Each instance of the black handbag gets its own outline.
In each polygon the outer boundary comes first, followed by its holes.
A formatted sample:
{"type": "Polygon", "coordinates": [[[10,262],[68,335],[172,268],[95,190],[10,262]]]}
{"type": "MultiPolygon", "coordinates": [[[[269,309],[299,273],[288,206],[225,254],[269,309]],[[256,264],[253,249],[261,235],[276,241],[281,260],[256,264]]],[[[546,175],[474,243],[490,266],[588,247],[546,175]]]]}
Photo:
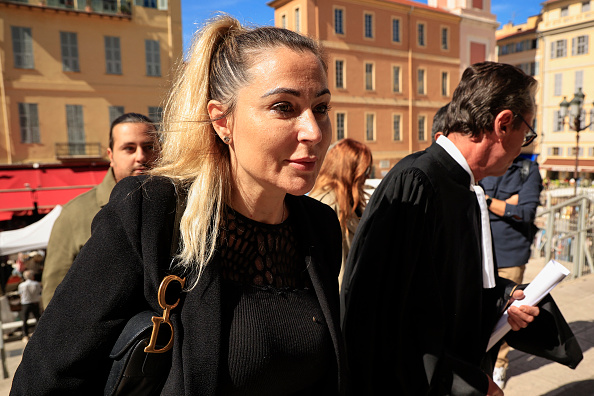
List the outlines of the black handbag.
{"type": "MultiPolygon", "coordinates": [[[[143,311],[135,315],[128,321],[115,343],[110,354],[110,358],[113,362],[104,390],[104,396],[148,396],[160,394],[171,369],[172,359],[172,349],[174,338],[173,326],[169,319],[170,313],[181,303],[181,293],[185,285],[185,279],[174,275],[167,275],[161,283],[158,292],[158,301],[163,311],[162,316],[150,310],[143,311]]],[[[185,192],[178,193],[170,253],[173,258],[178,250],[179,235],[180,231],[179,226],[181,217],[185,209],[185,192]]]]}
{"type": "Polygon", "coordinates": [[[161,283],[158,294],[159,303],[164,310],[162,318],[152,311],[143,311],[130,318],[114,345],[110,354],[113,363],[104,390],[104,396],[115,396],[122,395],[132,396],[137,395],[147,396],[160,394],[171,369],[172,350],[174,337],[173,326],[169,319],[170,312],[180,304],[179,296],[173,304],[169,304],[166,300],[167,290],[170,283],[175,281],[180,283],[179,293],[184,288],[185,280],[173,275],[168,275],[161,283]]]}

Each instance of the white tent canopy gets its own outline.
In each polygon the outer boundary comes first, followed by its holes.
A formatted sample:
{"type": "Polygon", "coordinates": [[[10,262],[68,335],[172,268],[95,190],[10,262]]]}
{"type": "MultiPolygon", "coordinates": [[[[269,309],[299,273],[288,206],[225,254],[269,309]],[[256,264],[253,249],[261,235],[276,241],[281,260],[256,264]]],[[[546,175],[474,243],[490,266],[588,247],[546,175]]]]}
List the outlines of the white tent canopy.
{"type": "Polygon", "coordinates": [[[61,213],[62,207],[58,205],[49,213],[37,222],[23,228],[15,230],[0,232],[0,256],[46,248],[48,243],[52,227],[55,221],[61,213]]]}

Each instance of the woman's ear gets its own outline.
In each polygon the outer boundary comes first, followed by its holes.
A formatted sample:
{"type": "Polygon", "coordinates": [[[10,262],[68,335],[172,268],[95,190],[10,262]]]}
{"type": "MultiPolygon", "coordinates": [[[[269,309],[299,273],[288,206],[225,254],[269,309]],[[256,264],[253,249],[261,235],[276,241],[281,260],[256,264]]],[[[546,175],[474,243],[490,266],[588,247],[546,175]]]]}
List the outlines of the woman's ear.
{"type": "Polygon", "coordinates": [[[217,134],[223,141],[225,137],[231,136],[230,123],[228,117],[225,112],[227,111],[227,107],[218,101],[214,100],[210,100],[208,103],[207,108],[210,120],[217,134]]]}

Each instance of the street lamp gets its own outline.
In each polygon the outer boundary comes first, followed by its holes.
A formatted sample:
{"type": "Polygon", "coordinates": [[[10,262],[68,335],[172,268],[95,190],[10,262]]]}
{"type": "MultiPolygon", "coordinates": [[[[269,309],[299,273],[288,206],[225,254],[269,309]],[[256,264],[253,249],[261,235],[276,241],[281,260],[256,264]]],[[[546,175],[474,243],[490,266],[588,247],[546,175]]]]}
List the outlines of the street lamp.
{"type": "Polygon", "coordinates": [[[569,127],[576,132],[575,162],[574,179],[574,195],[577,196],[578,175],[579,153],[579,133],[589,127],[592,123],[582,127],[582,114],[585,95],[580,87],[574,95],[574,98],[568,103],[565,96],[563,100],[560,104],[560,116],[565,123],[565,118],[569,115],[569,127]]]}

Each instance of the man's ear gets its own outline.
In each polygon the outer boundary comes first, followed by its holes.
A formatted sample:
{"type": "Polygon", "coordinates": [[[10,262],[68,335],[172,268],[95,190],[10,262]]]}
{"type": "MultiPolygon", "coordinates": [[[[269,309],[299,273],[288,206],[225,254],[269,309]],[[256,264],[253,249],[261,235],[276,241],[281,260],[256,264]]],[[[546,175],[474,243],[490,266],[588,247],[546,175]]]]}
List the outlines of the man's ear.
{"type": "Polygon", "coordinates": [[[514,115],[512,111],[508,109],[506,109],[497,114],[494,123],[494,131],[500,139],[504,137],[511,131],[514,118],[514,115]]]}
{"type": "Polygon", "coordinates": [[[227,136],[231,136],[230,123],[228,117],[225,113],[227,111],[227,107],[218,101],[214,100],[210,100],[207,106],[209,117],[214,128],[218,136],[223,140],[227,136]]]}

